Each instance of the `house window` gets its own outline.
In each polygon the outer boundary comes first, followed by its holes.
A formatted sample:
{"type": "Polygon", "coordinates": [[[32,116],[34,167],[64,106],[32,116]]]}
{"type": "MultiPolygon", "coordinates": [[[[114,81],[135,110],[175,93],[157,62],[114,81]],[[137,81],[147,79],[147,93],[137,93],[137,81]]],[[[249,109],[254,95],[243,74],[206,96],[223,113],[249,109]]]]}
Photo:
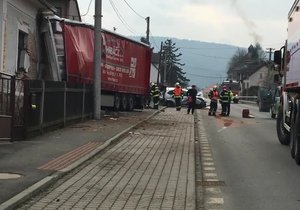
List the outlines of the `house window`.
{"type": "Polygon", "coordinates": [[[260,75],[260,79],[264,78],[263,77],[261,72],[260,75]]]}
{"type": "Polygon", "coordinates": [[[19,29],[18,40],[18,51],[17,66],[17,70],[18,72],[22,71],[26,71],[28,70],[29,62],[29,57],[27,51],[27,47],[26,45],[28,37],[28,34],[20,30],[19,29]]]}

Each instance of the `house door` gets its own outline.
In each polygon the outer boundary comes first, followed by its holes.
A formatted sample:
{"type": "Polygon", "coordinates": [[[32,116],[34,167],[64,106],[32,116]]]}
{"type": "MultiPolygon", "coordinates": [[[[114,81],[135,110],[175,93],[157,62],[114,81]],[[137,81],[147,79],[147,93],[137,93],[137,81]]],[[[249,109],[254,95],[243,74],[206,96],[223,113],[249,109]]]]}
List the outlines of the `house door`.
{"type": "Polygon", "coordinates": [[[24,106],[24,91],[24,81],[20,80],[16,80],[14,76],[11,76],[0,72],[0,140],[10,140],[10,141],[19,139],[23,139],[25,134],[25,121],[24,115],[25,111],[24,106]]]}

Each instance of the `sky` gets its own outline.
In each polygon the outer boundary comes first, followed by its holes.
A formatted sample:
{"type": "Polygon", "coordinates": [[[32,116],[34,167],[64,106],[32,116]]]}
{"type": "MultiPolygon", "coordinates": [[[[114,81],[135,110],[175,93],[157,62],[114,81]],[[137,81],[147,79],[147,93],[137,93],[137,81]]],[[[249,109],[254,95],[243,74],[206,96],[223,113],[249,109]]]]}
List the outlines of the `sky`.
{"type": "MultiPolygon", "coordinates": [[[[283,45],[287,35],[287,25],[288,13],[294,1],[294,0],[275,1],[273,0],[102,0],[102,28],[113,31],[115,27],[117,33],[127,36],[145,36],[147,24],[145,18],[150,16],[150,43],[152,36],[193,40],[233,45],[246,48],[251,44],[260,43],[263,49],[272,48],[278,49],[283,45]]],[[[95,11],[94,6],[96,0],[78,0],[78,2],[83,22],[93,24],[94,20],[93,16],[95,11]]]]}

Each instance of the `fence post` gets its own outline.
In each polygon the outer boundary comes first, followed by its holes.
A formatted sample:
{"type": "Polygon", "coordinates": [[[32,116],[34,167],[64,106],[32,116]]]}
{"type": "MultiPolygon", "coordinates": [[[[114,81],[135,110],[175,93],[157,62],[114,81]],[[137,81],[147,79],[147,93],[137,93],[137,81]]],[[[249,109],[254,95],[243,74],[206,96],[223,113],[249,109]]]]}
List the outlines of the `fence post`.
{"type": "Polygon", "coordinates": [[[16,77],[14,76],[11,77],[10,92],[10,105],[11,121],[11,141],[15,140],[14,139],[14,126],[15,110],[15,87],[16,77]]]}
{"type": "Polygon", "coordinates": [[[28,116],[29,107],[32,108],[29,106],[30,88],[30,80],[23,80],[24,89],[24,93],[23,108],[23,114],[24,118],[23,119],[24,125],[23,134],[23,138],[25,139],[27,138],[28,124],[29,117],[28,116]]]}
{"type": "Polygon", "coordinates": [[[40,81],[42,82],[42,92],[40,106],[40,123],[39,121],[40,132],[43,133],[43,123],[44,111],[44,107],[45,91],[45,82],[44,80],[40,81]]]}

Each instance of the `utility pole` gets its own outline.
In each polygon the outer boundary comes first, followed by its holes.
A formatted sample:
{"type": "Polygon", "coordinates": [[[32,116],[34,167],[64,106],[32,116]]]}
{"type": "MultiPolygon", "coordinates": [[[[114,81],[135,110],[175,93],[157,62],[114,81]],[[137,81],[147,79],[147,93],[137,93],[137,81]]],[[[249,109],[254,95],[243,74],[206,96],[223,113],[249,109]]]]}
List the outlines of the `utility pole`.
{"type": "Polygon", "coordinates": [[[150,45],[149,35],[150,31],[149,27],[150,29],[150,17],[146,17],[145,20],[146,18],[147,25],[146,36],[147,44],[150,45]]]}
{"type": "Polygon", "coordinates": [[[276,50],[273,48],[268,48],[265,50],[268,50],[267,54],[268,52],[269,54],[269,61],[271,61],[271,57],[273,50],[276,50]]]}
{"type": "Polygon", "coordinates": [[[269,56],[268,71],[267,77],[265,82],[269,88],[271,88],[271,84],[269,80],[270,79],[270,75],[272,75],[271,72],[271,59],[273,58],[271,58],[273,50],[276,50],[273,48],[269,48],[265,49],[268,50],[269,56]]]}
{"type": "Polygon", "coordinates": [[[161,43],[159,55],[159,59],[158,70],[157,80],[157,84],[160,84],[158,83],[162,82],[162,74],[160,73],[162,73],[161,69],[162,71],[161,66],[161,62],[162,58],[161,60],[162,52],[162,41],[161,43]],[[160,77],[160,82],[159,80],[160,77]]]}
{"type": "Polygon", "coordinates": [[[166,76],[167,70],[166,72],[167,68],[167,58],[166,47],[164,50],[164,85],[167,86],[166,83],[166,78],[167,74],[166,76]]]}
{"type": "Polygon", "coordinates": [[[102,5],[102,0],[95,0],[95,14],[94,16],[95,20],[94,41],[94,119],[99,120],[100,120],[101,116],[101,65],[101,48],[102,44],[101,39],[101,33],[102,5]]]}

